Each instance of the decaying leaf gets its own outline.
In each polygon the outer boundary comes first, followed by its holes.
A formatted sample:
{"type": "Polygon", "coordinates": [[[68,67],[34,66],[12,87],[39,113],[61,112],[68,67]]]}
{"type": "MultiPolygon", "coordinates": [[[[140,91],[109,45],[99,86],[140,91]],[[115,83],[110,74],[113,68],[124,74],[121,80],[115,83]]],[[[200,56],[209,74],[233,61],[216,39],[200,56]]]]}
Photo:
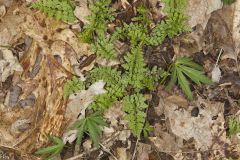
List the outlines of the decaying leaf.
{"type": "Polygon", "coordinates": [[[93,99],[95,95],[97,95],[102,94],[106,92],[104,89],[105,82],[101,81],[100,81],[91,85],[87,90],[83,90],[70,95],[68,104],[67,105],[65,117],[69,120],[69,126],[71,126],[77,119],[81,119],[85,117],[85,111],[88,106],[92,103],[94,99],[93,99]]]}
{"type": "Polygon", "coordinates": [[[6,13],[6,7],[4,5],[0,5],[0,18],[2,18],[6,13]]]}
{"type": "Polygon", "coordinates": [[[23,71],[23,70],[16,57],[14,57],[12,51],[9,50],[4,48],[0,48],[0,56],[3,58],[0,58],[0,74],[1,82],[5,82],[8,77],[14,73],[14,71],[19,71],[19,72],[23,71]]]}
{"type": "Polygon", "coordinates": [[[81,0],[78,5],[75,9],[74,11],[74,15],[85,24],[86,24],[88,23],[87,16],[89,16],[91,13],[88,7],[88,1],[86,0],[81,0]]]}
{"type": "Polygon", "coordinates": [[[219,67],[220,66],[215,66],[212,71],[212,80],[213,82],[217,82],[217,84],[220,80],[221,76],[221,71],[219,67]]]}
{"type": "Polygon", "coordinates": [[[222,8],[222,4],[221,0],[188,0],[187,10],[186,12],[189,17],[188,25],[189,23],[190,27],[192,27],[197,26],[195,25],[200,24],[205,28],[209,18],[210,18],[212,12],[218,9],[222,8]]]}
{"type": "Polygon", "coordinates": [[[179,110],[177,105],[170,103],[165,103],[165,110],[166,116],[167,116],[170,123],[170,127],[173,133],[178,136],[186,140],[189,140],[190,138],[194,138],[196,145],[197,149],[204,150],[202,151],[207,150],[213,145],[220,142],[225,140],[224,138],[225,132],[224,128],[223,105],[222,103],[213,103],[209,101],[203,99],[199,97],[195,104],[198,108],[200,113],[196,116],[192,116],[191,113],[192,107],[188,107],[190,108],[188,110],[182,109],[179,110]],[[220,140],[217,142],[215,142],[214,137],[218,137],[216,138],[220,140]],[[216,117],[218,118],[213,118],[216,117]]]}

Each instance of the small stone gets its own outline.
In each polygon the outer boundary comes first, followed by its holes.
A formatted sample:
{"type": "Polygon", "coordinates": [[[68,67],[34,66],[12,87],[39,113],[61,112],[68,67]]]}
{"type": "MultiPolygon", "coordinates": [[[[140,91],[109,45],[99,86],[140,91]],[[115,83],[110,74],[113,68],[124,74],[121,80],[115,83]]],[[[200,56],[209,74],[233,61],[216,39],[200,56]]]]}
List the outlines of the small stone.
{"type": "Polygon", "coordinates": [[[199,113],[199,108],[198,107],[194,107],[191,111],[191,116],[193,117],[197,117],[199,113]]]}

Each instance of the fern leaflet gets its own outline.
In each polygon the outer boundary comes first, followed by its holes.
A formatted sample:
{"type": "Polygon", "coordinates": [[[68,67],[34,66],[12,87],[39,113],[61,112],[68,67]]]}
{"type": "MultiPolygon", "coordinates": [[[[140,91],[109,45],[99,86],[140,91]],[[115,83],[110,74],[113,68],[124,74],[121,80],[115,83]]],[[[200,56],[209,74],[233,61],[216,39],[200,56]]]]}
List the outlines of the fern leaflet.
{"type": "Polygon", "coordinates": [[[74,12],[74,8],[72,4],[69,0],[39,0],[35,2],[34,2],[31,7],[35,9],[37,9],[48,15],[50,17],[54,17],[58,20],[60,20],[67,23],[69,22],[73,22],[75,19],[74,12]]]}
{"type": "Polygon", "coordinates": [[[139,138],[140,138],[140,136],[144,126],[146,115],[145,110],[148,106],[145,103],[145,99],[142,94],[137,93],[136,94],[124,97],[123,99],[124,111],[128,113],[127,117],[126,115],[126,119],[127,119],[129,124],[129,128],[132,130],[133,134],[139,138]]]}

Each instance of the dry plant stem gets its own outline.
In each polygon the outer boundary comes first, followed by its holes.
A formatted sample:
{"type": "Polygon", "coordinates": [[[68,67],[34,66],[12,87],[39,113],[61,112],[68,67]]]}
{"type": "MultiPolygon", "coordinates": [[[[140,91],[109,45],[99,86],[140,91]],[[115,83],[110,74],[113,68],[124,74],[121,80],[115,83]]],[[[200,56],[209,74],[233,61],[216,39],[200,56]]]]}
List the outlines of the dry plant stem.
{"type": "Polygon", "coordinates": [[[139,139],[137,139],[136,144],[135,146],[133,155],[131,160],[134,160],[136,155],[137,148],[139,141],[139,139]]]}
{"type": "Polygon", "coordinates": [[[108,153],[116,160],[118,160],[117,157],[114,156],[112,152],[111,154],[111,150],[110,152],[105,146],[100,143],[100,145],[102,148],[102,150],[108,153]]]}
{"type": "MultiPolygon", "coordinates": [[[[98,149],[98,148],[95,147],[93,148],[86,153],[83,153],[67,159],[65,160],[78,160],[84,157],[84,155],[87,155],[85,154],[90,153],[98,149]]],[[[118,132],[117,132],[112,136],[101,144],[100,145],[102,146],[108,144],[110,141],[114,139],[118,136],[119,136],[120,132],[119,130],[118,132]]],[[[115,156],[114,158],[116,158],[115,156]]]]}
{"type": "Polygon", "coordinates": [[[217,67],[221,56],[223,51],[222,47],[217,58],[217,60],[215,64],[215,69],[217,67]]]}

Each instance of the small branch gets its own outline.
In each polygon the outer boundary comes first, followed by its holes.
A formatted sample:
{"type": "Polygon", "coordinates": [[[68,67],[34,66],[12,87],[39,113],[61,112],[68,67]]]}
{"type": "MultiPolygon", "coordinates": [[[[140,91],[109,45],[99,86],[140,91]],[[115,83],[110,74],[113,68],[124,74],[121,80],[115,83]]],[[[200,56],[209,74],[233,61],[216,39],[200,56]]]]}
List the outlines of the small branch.
{"type": "Polygon", "coordinates": [[[137,139],[136,144],[135,146],[133,155],[131,160],[134,160],[136,155],[137,148],[139,141],[139,139],[137,139]]]}

